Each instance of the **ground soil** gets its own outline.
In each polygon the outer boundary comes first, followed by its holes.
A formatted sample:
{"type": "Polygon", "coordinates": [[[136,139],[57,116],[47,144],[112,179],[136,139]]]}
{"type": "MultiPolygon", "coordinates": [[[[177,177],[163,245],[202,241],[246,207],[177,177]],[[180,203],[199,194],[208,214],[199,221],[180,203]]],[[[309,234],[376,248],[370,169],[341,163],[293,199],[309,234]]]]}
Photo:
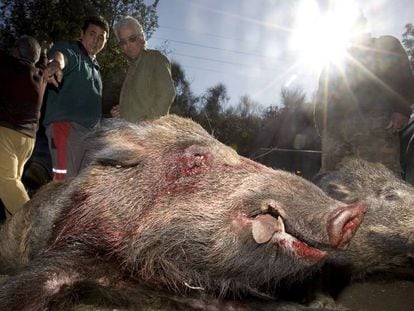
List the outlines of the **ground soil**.
{"type": "MultiPolygon", "coordinates": [[[[335,310],[366,311],[414,311],[414,282],[410,281],[388,281],[386,282],[369,282],[357,283],[347,287],[336,300],[337,308],[319,309],[322,310],[335,310]]],[[[128,311],[125,309],[117,309],[100,307],[84,304],[80,304],[75,307],[73,311],[128,311]]],[[[7,276],[0,276],[0,286],[7,278],[7,276]]]]}

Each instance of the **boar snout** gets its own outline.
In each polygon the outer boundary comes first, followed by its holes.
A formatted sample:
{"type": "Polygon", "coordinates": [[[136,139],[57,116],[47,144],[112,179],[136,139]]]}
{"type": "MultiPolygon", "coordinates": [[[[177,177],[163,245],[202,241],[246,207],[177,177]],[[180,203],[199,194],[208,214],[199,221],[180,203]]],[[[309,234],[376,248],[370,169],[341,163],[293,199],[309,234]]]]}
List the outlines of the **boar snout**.
{"type": "Polygon", "coordinates": [[[367,208],[363,204],[359,203],[354,203],[354,204],[338,208],[339,209],[334,210],[328,218],[327,227],[328,234],[330,243],[332,247],[341,249],[345,249],[348,245],[362,221],[367,208]]]}

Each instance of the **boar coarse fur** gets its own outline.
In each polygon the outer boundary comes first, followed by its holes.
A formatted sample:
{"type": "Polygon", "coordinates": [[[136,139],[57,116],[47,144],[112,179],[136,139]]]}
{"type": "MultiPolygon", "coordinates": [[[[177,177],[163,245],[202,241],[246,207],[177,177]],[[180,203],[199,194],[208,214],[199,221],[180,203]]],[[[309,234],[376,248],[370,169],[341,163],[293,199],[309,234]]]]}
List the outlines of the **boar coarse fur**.
{"type": "Polygon", "coordinates": [[[402,272],[408,272],[407,276],[414,274],[411,258],[414,247],[414,187],[397,176],[383,165],[379,163],[374,163],[354,158],[348,158],[342,162],[339,170],[322,174],[316,177],[315,182],[328,194],[334,198],[347,203],[358,201],[364,202],[367,209],[363,224],[355,235],[351,244],[345,252],[339,253],[331,252],[329,260],[336,264],[349,266],[352,278],[357,279],[375,274],[398,274],[402,272]]]}
{"type": "Polygon", "coordinates": [[[21,245],[36,243],[35,247],[24,246],[22,265],[34,258],[0,289],[0,306],[12,310],[41,310],[68,293],[76,285],[86,283],[102,287],[141,310],[146,302],[158,296],[197,297],[207,294],[220,299],[237,297],[245,293],[258,294],[258,290],[288,278],[296,279],[321,263],[329,247],[345,247],[363,218],[364,208],[358,204],[348,206],[328,197],[318,187],[293,174],[268,168],[238,155],[235,151],[214,139],[198,125],[190,120],[171,115],[152,122],[143,122],[137,125],[120,121],[114,121],[99,129],[91,138],[86,156],[92,163],[75,178],[41,191],[37,197],[23,208],[22,215],[35,207],[46,211],[30,214],[42,217],[46,228],[40,229],[42,220],[38,220],[37,225],[29,224],[23,215],[7,222],[2,230],[8,234],[19,226],[18,219],[23,219],[23,234],[16,251],[21,251],[21,245]],[[29,240],[31,234],[47,240],[46,244],[29,240]],[[39,236],[38,229],[43,230],[44,236],[39,236]],[[48,213],[48,209],[56,209],[55,213],[48,213]]]}
{"type": "Polygon", "coordinates": [[[59,202],[60,194],[65,188],[64,182],[53,182],[44,186],[41,191],[30,200],[23,209],[10,218],[6,224],[0,227],[0,274],[13,274],[30,261],[37,254],[45,249],[48,239],[51,234],[53,224],[56,220],[61,210],[59,202]],[[48,208],[43,207],[48,206],[48,208]]]}

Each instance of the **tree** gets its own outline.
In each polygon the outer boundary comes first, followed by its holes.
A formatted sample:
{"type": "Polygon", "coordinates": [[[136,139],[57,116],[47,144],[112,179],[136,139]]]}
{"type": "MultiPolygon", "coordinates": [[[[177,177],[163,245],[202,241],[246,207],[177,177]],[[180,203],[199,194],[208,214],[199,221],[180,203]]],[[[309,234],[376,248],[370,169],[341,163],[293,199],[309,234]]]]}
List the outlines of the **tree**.
{"type": "Polygon", "coordinates": [[[406,31],[402,34],[403,38],[402,42],[403,44],[406,49],[411,65],[412,70],[414,70],[414,27],[412,23],[409,23],[405,25],[405,29],[406,31]]]}
{"type": "Polygon", "coordinates": [[[241,97],[237,106],[227,108],[223,113],[222,121],[220,124],[218,139],[224,143],[231,146],[240,154],[244,156],[249,156],[251,153],[254,146],[255,138],[262,124],[260,113],[259,104],[255,102],[249,97],[246,95],[241,97]]]}
{"type": "MultiPolygon", "coordinates": [[[[75,40],[79,38],[83,21],[86,16],[93,15],[102,15],[108,22],[111,29],[116,20],[123,16],[128,15],[136,17],[143,26],[148,39],[158,27],[158,18],[156,10],[159,0],[153,0],[151,4],[146,5],[144,0],[3,0],[0,5],[0,48],[4,49],[12,44],[17,37],[24,34],[33,36],[40,41],[46,40],[53,42],[64,40],[75,40]]],[[[98,56],[98,60],[101,66],[104,84],[104,107],[113,105],[118,96],[123,79],[126,72],[127,62],[125,58],[121,56],[121,52],[112,31],[105,49],[98,56]]]]}
{"type": "Polygon", "coordinates": [[[209,88],[206,92],[201,98],[201,104],[200,113],[197,121],[209,132],[212,134],[217,134],[214,129],[218,128],[222,118],[222,114],[226,105],[229,100],[229,98],[227,94],[227,90],[224,84],[220,83],[215,86],[209,88]]]}
{"type": "Polygon", "coordinates": [[[256,115],[260,112],[259,104],[251,99],[248,95],[245,95],[241,97],[239,102],[235,110],[235,111],[240,117],[245,118],[251,115],[256,115]]]}
{"type": "Polygon", "coordinates": [[[305,104],[305,100],[306,96],[303,90],[299,88],[291,89],[285,88],[281,88],[281,100],[282,106],[281,117],[281,121],[279,124],[278,135],[279,133],[278,142],[278,146],[284,148],[293,148],[293,142],[297,133],[300,132],[300,128],[303,124],[303,111],[305,104]]]}
{"type": "Polygon", "coordinates": [[[41,40],[45,40],[49,39],[53,41],[62,40],[76,40],[79,36],[82,22],[86,16],[99,14],[105,17],[111,28],[119,17],[129,15],[136,17],[142,24],[148,38],[158,26],[158,18],[156,14],[156,10],[159,0],[154,0],[152,4],[146,5],[144,0],[65,0],[61,1],[57,0],[3,0],[0,4],[0,32],[2,36],[7,41],[2,40],[2,44],[11,43],[10,39],[14,39],[23,34],[29,34],[41,40]]]}
{"type": "Polygon", "coordinates": [[[192,92],[190,88],[190,84],[187,79],[184,71],[179,63],[174,62],[173,61],[171,65],[172,77],[175,85],[176,95],[175,99],[169,112],[186,117],[195,118],[197,113],[197,106],[198,98],[192,92]]]}
{"type": "MultiPolygon", "coordinates": [[[[158,18],[156,11],[159,0],[155,0],[147,5],[144,0],[21,0],[3,0],[0,4],[0,41],[3,49],[11,45],[16,38],[24,34],[30,35],[41,41],[45,40],[53,42],[64,40],[75,40],[79,38],[83,21],[86,16],[93,15],[102,15],[108,22],[111,29],[117,20],[122,16],[129,15],[136,17],[142,24],[148,39],[158,26],[158,18]]],[[[116,81],[120,80],[118,76],[125,74],[127,66],[125,58],[121,56],[121,52],[112,33],[105,48],[97,57],[102,68],[103,79],[107,80],[109,76],[117,76],[116,81]]]]}
{"type": "Polygon", "coordinates": [[[278,143],[279,132],[279,125],[281,122],[281,108],[278,106],[270,106],[263,110],[260,117],[261,119],[261,127],[257,130],[250,153],[253,158],[260,157],[263,153],[265,149],[272,148],[276,147],[278,143]]]}

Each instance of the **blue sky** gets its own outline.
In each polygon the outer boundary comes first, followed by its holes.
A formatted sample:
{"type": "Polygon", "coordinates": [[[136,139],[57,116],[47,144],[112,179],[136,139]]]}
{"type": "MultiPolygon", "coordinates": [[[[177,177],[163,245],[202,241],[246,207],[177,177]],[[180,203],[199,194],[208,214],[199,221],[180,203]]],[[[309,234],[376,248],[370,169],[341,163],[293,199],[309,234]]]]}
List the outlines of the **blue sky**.
{"type": "MultiPolygon", "coordinates": [[[[149,48],[161,47],[167,41],[168,57],[182,65],[193,90],[196,95],[204,93],[207,88],[221,82],[226,85],[231,104],[236,104],[241,96],[247,95],[262,106],[277,105],[280,101],[280,90],[282,86],[297,87],[303,88],[310,99],[315,90],[318,79],[318,68],[307,62],[301,62],[301,53],[291,47],[292,28],[295,28],[298,8],[303,2],[316,1],[322,11],[327,10],[329,0],[161,0],[158,6],[159,28],[149,41],[149,48]]],[[[410,22],[414,23],[414,0],[355,0],[356,4],[366,16],[373,36],[393,35],[400,39],[406,23],[410,22]]]]}

